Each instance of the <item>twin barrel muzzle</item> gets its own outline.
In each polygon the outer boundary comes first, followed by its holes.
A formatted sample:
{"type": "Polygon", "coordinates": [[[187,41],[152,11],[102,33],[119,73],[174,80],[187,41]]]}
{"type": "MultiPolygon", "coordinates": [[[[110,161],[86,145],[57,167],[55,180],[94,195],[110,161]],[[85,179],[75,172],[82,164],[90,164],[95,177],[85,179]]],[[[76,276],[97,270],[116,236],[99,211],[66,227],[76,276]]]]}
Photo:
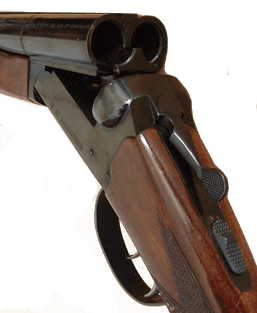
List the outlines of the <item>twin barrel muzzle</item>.
{"type": "Polygon", "coordinates": [[[120,71],[139,72],[157,72],[163,69],[167,51],[167,36],[166,31],[162,23],[154,17],[148,16],[140,16],[131,14],[123,15],[108,15],[104,16],[94,23],[89,31],[88,42],[89,53],[91,60],[101,68],[103,64],[111,67],[116,66],[120,71]]]}
{"type": "Polygon", "coordinates": [[[67,14],[63,13],[55,14],[40,13],[36,14],[16,13],[5,13],[0,15],[0,50],[23,55],[49,62],[49,64],[66,63],[74,64],[90,68],[94,68],[96,72],[109,74],[114,70],[122,71],[149,72],[155,73],[163,69],[167,51],[167,36],[166,31],[163,25],[157,18],[150,16],[141,16],[134,14],[67,14]]]}
{"type": "Polygon", "coordinates": [[[91,44],[92,51],[96,59],[100,62],[107,63],[114,60],[118,64],[126,62],[132,55],[134,49],[141,48],[145,59],[149,62],[154,62],[154,60],[158,58],[162,48],[163,37],[158,27],[152,23],[145,22],[138,25],[133,32],[128,44],[126,36],[128,32],[118,24],[112,21],[105,21],[100,23],[93,32],[91,44]]]}

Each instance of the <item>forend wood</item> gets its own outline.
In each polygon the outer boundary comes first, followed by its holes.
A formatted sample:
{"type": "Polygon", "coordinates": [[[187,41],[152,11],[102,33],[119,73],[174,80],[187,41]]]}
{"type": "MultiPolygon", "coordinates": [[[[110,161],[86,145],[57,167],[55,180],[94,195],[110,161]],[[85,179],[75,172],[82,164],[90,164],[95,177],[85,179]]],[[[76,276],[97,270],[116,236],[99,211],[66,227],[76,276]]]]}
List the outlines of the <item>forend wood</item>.
{"type": "Polygon", "coordinates": [[[11,96],[19,98],[23,100],[28,100],[28,92],[29,70],[29,58],[25,56],[17,55],[0,51],[0,73],[1,71],[0,80],[0,88],[1,92],[11,96]]]}
{"type": "Polygon", "coordinates": [[[166,305],[170,313],[257,313],[257,271],[256,264],[237,220],[228,200],[228,181],[223,172],[215,166],[198,133],[193,117],[190,97],[186,89],[177,78],[166,74],[164,68],[167,51],[167,35],[164,25],[155,17],[136,14],[2,13],[0,17],[0,91],[5,94],[46,106],[53,115],[83,160],[102,187],[96,205],[95,224],[99,240],[111,269],[119,282],[133,299],[144,305],[166,305]],[[152,291],[139,275],[133,263],[133,258],[141,256],[154,281],[152,291]],[[134,256],[129,256],[120,229],[121,221],[138,250],[134,256]]]}

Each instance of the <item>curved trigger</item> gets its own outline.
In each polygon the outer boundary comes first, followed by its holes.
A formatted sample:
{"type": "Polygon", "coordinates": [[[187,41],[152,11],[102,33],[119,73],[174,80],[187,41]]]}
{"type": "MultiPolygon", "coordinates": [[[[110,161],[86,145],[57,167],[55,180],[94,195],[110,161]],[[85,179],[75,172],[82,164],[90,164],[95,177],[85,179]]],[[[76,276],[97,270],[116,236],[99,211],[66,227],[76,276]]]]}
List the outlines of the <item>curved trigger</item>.
{"type": "Polygon", "coordinates": [[[136,254],[130,255],[126,258],[132,260],[133,260],[139,257],[140,257],[140,253],[138,252],[134,253],[136,254]]]}
{"type": "Polygon", "coordinates": [[[151,297],[145,297],[151,290],[142,279],[135,267],[132,261],[128,256],[129,254],[123,239],[118,218],[108,201],[103,190],[102,189],[99,193],[95,209],[95,224],[96,230],[103,252],[114,275],[120,284],[128,294],[135,300],[141,304],[152,306],[156,306],[165,305],[160,295],[154,295],[151,297]]]}

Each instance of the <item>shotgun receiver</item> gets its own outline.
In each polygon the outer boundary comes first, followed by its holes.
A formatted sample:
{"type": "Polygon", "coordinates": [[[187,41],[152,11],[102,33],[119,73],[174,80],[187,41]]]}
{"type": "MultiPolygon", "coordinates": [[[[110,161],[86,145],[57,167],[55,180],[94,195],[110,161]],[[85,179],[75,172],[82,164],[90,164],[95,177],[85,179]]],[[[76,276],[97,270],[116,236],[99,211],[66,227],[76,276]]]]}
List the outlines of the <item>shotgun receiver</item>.
{"type": "Polygon", "coordinates": [[[167,47],[167,36],[163,24],[154,17],[131,14],[81,14],[1,13],[0,18],[0,92],[28,101],[47,106],[95,177],[102,187],[96,204],[95,221],[98,237],[104,253],[116,278],[132,298],[144,305],[166,305],[170,313],[257,313],[257,271],[255,262],[240,227],[227,198],[228,184],[226,177],[214,164],[199,136],[192,115],[191,101],[187,91],[177,78],[167,75],[164,70],[167,47]],[[142,258],[154,281],[152,289],[142,280],[133,263],[133,259],[138,256],[142,258]],[[130,257],[121,234],[120,220],[136,246],[138,252],[130,257]]]}

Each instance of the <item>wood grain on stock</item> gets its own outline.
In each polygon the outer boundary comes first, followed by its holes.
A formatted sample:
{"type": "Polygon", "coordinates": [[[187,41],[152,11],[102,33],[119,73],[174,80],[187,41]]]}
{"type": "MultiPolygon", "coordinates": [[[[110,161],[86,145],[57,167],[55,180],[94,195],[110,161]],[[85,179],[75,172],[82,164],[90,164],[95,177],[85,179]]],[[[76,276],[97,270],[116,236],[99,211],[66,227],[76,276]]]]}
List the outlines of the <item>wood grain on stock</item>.
{"type": "MultiPolygon", "coordinates": [[[[246,261],[247,267],[251,275],[253,283],[253,288],[248,292],[240,292],[237,290],[240,300],[238,306],[240,308],[239,312],[244,312],[248,313],[257,312],[257,269],[255,260],[254,260],[250,249],[241,228],[227,197],[225,197],[219,204],[229,225],[231,230],[235,234],[239,244],[241,250],[244,257],[246,261]]],[[[212,160],[200,137],[198,133],[195,129],[191,128],[190,129],[191,134],[194,141],[195,147],[200,159],[203,166],[207,168],[211,168],[216,167],[212,160]]],[[[226,312],[234,312],[229,308],[226,312]]]]}
{"type": "Polygon", "coordinates": [[[7,95],[19,98],[24,100],[28,100],[28,80],[29,62],[29,58],[23,56],[15,55],[0,51],[0,92],[7,95]]]}
{"type": "MultiPolygon", "coordinates": [[[[252,276],[253,286],[249,292],[242,292],[235,287],[222,263],[206,228],[203,224],[201,218],[194,205],[171,158],[155,128],[151,128],[138,135],[135,139],[129,138],[124,141],[112,165],[112,173],[113,179],[106,192],[106,196],[131,236],[145,263],[157,284],[170,312],[175,313],[205,313],[209,312],[244,313],[255,313],[257,306],[257,273],[255,263],[238,223],[227,199],[223,200],[220,204],[231,228],[237,238],[248,268],[252,276]]],[[[208,153],[204,147],[196,130],[190,129],[198,152],[200,153],[203,165],[210,168],[214,165],[208,153]]]]}

